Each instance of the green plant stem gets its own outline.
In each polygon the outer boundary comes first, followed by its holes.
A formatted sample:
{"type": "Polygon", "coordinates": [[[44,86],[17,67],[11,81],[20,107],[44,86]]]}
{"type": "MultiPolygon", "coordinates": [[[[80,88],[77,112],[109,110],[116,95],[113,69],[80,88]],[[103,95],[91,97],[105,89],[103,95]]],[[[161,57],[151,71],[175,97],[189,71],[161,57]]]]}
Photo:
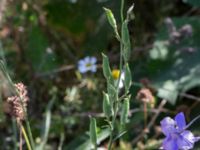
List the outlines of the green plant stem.
{"type": "Polygon", "coordinates": [[[30,124],[27,118],[25,120],[26,126],[28,133],[29,138],[31,143],[31,148],[32,146],[33,150],[35,149],[35,147],[32,134],[30,126],[30,124]]]}
{"type": "Polygon", "coordinates": [[[28,137],[24,128],[22,124],[21,126],[20,124],[22,132],[26,142],[28,149],[28,150],[32,150],[28,137]]]}
{"type": "Polygon", "coordinates": [[[62,150],[63,143],[65,138],[65,134],[62,132],[60,136],[60,140],[58,148],[58,150],[62,150]]]}
{"type": "Polygon", "coordinates": [[[40,149],[43,150],[47,142],[50,128],[51,120],[51,109],[53,105],[56,98],[56,97],[54,94],[53,96],[48,104],[46,111],[46,116],[45,125],[44,129],[45,127],[44,134],[44,135],[42,139],[43,139],[41,145],[40,144],[40,149]]]}
{"type": "Polygon", "coordinates": [[[96,142],[94,150],[97,150],[97,144],[96,142]]]}
{"type": "Polygon", "coordinates": [[[113,132],[111,128],[110,138],[109,139],[108,150],[111,150],[113,137],[113,132]]]}
{"type": "MultiPolygon", "coordinates": [[[[117,94],[119,90],[119,84],[122,73],[123,61],[123,55],[122,57],[123,49],[123,43],[124,42],[120,41],[120,63],[119,67],[120,71],[120,75],[117,83],[117,94]]],[[[124,5],[124,0],[121,0],[121,10],[120,8],[121,12],[120,10],[121,20],[121,26],[122,26],[124,19],[123,15],[124,5]]],[[[121,34],[122,36],[122,33],[121,34]]]]}
{"type": "MultiPolygon", "coordinates": [[[[113,141],[113,134],[115,127],[115,123],[118,111],[119,103],[118,97],[114,102],[114,114],[112,118],[112,127],[110,136],[108,150],[111,150],[112,145],[113,141]]],[[[123,66],[122,57],[122,43],[121,43],[120,58],[120,75],[119,79],[117,83],[117,96],[119,92],[119,81],[121,77],[122,71],[122,64],[123,66]]]]}
{"type": "Polygon", "coordinates": [[[20,135],[19,146],[19,150],[20,150],[24,149],[21,147],[23,147],[23,143],[22,140],[23,142],[22,137],[22,130],[20,126],[20,135]]]}
{"type": "Polygon", "coordinates": [[[111,150],[112,145],[113,141],[113,135],[115,127],[115,123],[117,115],[118,109],[118,99],[117,99],[114,104],[114,116],[112,118],[112,125],[110,137],[109,142],[108,150],[111,150]]]}
{"type": "Polygon", "coordinates": [[[123,23],[124,19],[124,13],[123,15],[124,7],[124,0],[121,0],[121,7],[120,11],[121,19],[121,23],[123,23]]]}
{"type": "MultiPolygon", "coordinates": [[[[113,135],[115,127],[115,123],[118,111],[119,103],[118,97],[114,102],[114,114],[112,118],[112,126],[110,136],[108,147],[108,150],[111,150],[113,141],[113,135]]],[[[119,92],[119,84],[122,73],[123,65],[123,54],[122,56],[123,48],[123,44],[121,40],[120,41],[120,65],[119,63],[120,74],[117,84],[116,89],[117,87],[117,96],[119,92]]],[[[121,24],[123,24],[124,19],[123,15],[124,5],[124,0],[121,0],[121,13],[120,11],[121,19],[121,24]]]]}
{"type": "Polygon", "coordinates": [[[15,119],[16,118],[12,117],[12,126],[14,135],[13,136],[14,146],[14,150],[17,150],[17,131],[15,119]]]}
{"type": "Polygon", "coordinates": [[[190,127],[193,123],[199,119],[200,119],[200,115],[199,115],[193,119],[184,129],[185,130],[190,127]]]}
{"type": "Polygon", "coordinates": [[[4,50],[2,44],[0,40],[0,56],[3,61],[5,64],[6,66],[6,62],[4,50]]]}

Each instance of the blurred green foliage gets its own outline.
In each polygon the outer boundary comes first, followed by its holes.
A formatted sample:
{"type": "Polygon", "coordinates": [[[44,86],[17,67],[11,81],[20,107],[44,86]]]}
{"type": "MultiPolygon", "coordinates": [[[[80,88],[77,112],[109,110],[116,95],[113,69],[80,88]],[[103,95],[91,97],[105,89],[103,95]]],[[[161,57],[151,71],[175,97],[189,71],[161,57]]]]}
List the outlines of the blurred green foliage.
{"type": "MultiPolygon", "coordinates": [[[[120,22],[120,1],[112,0],[72,0],[49,0],[41,1],[37,0],[31,1],[18,0],[9,2],[5,7],[3,22],[0,22],[0,51],[1,59],[5,60],[8,71],[14,82],[22,82],[27,85],[30,99],[28,111],[34,138],[38,147],[43,144],[45,150],[53,150],[59,147],[65,150],[79,149],[84,150],[90,149],[91,145],[88,132],[89,130],[89,115],[100,117],[97,121],[97,143],[102,147],[106,147],[108,140],[108,131],[104,128],[105,122],[102,116],[102,106],[103,96],[102,91],[105,91],[106,83],[103,76],[101,64],[102,65],[101,52],[106,52],[110,60],[111,69],[118,69],[119,57],[119,46],[114,34],[106,19],[103,8],[104,7],[111,9],[116,17],[117,22],[120,22]],[[95,56],[98,60],[98,69],[96,73],[80,74],[77,69],[78,60],[86,56],[95,56]],[[46,130],[43,128],[46,124],[46,130]]],[[[121,141],[117,140],[114,145],[114,149],[128,149],[153,148],[158,148],[161,142],[162,137],[159,129],[159,120],[166,115],[172,116],[180,111],[184,111],[188,120],[189,120],[198,114],[200,91],[200,23],[200,0],[194,0],[161,1],[157,0],[135,0],[134,19],[128,26],[132,47],[130,55],[130,66],[133,82],[131,89],[130,114],[126,128],[128,132],[123,135],[121,141]],[[143,103],[136,99],[137,92],[143,87],[147,87],[151,90],[156,101],[156,110],[162,99],[169,100],[164,110],[159,116],[150,130],[143,139],[133,143],[135,137],[140,134],[144,127],[143,103]],[[188,36],[178,37],[178,42],[171,40],[171,34],[168,27],[164,24],[166,17],[170,17],[178,33],[183,26],[188,25],[192,28],[192,33],[188,36]]],[[[14,147],[13,140],[14,130],[6,101],[6,97],[10,94],[10,90],[7,86],[7,82],[0,71],[0,149],[10,150],[14,147]]],[[[154,107],[148,114],[148,121],[149,123],[154,115],[154,107]]],[[[132,5],[132,1],[125,1],[125,9],[132,5]]],[[[199,126],[194,126],[195,133],[199,134],[199,126]]],[[[118,30],[122,29],[118,24],[118,30]]]]}

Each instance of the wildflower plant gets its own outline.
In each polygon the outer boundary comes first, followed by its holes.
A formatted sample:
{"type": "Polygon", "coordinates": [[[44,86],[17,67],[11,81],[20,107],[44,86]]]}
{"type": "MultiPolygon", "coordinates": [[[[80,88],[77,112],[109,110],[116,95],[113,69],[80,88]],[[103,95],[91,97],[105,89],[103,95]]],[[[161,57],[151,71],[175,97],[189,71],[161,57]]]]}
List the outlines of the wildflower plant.
{"type": "Polygon", "coordinates": [[[22,149],[22,136],[21,134],[23,134],[28,150],[34,150],[35,145],[34,144],[33,138],[29,122],[27,115],[27,103],[29,100],[26,87],[22,83],[14,84],[9,75],[7,72],[6,66],[5,66],[4,62],[0,60],[0,70],[7,80],[8,82],[8,84],[11,89],[13,96],[8,97],[7,100],[11,107],[11,114],[16,120],[20,131],[20,149],[22,149]],[[23,121],[25,122],[26,128],[24,128],[23,121]]]}
{"type": "MultiPolygon", "coordinates": [[[[132,5],[127,12],[127,15],[125,20],[124,17],[124,0],[121,0],[121,32],[119,35],[117,24],[114,16],[111,10],[106,8],[104,8],[107,18],[109,23],[113,29],[116,37],[120,44],[120,57],[119,70],[111,71],[111,69],[109,59],[105,54],[102,54],[103,60],[102,69],[103,67],[103,73],[105,78],[107,82],[107,91],[103,91],[103,111],[106,119],[105,119],[108,124],[107,127],[108,127],[110,132],[109,137],[108,150],[111,150],[113,142],[117,139],[121,137],[125,132],[123,131],[124,127],[128,120],[129,106],[129,102],[130,98],[129,89],[131,85],[132,80],[131,79],[131,73],[128,62],[130,55],[131,51],[131,47],[129,34],[128,27],[128,23],[130,20],[131,13],[133,9],[132,5]],[[118,122],[117,118],[118,114],[120,117],[121,132],[118,132],[116,126],[118,122]],[[125,92],[121,95],[123,96],[119,96],[119,91],[123,86],[124,84],[125,92]]],[[[97,143],[94,138],[96,133],[93,126],[95,125],[96,127],[96,123],[93,118],[90,122],[90,134],[91,142],[92,142],[95,149],[97,149],[97,143]]]]}
{"type": "MultiPolygon", "coordinates": [[[[106,80],[106,89],[102,93],[102,109],[104,116],[103,116],[105,120],[106,126],[103,126],[106,128],[104,133],[100,137],[99,131],[100,131],[97,127],[97,122],[95,118],[91,116],[90,119],[89,133],[90,137],[90,142],[86,141],[83,145],[88,149],[91,149],[91,142],[93,147],[93,149],[97,150],[100,142],[106,138],[109,137],[108,141],[108,145],[106,145],[106,149],[110,150],[113,149],[117,149],[119,148],[114,148],[113,143],[117,140],[121,138],[127,132],[125,127],[129,120],[128,119],[129,115],[130,103],[131,94],[130,93],[130,88],[132,84],[132,77],[131,72],[129,66],[129,60],[131,56],[131,44],[129,35],[128,24],[132,18],[132,14],[133,6],[130,7],[127,12],[124,18],[124,0],[120,0],[121,4],[120,13],[121,22],[118,24],[111,10],[107,8],[104,8],[105,14],[107,18],[108,22],[112,28],[114,32],[114,34],[120,45],[119,56],[119,63],[117,67],[118,69],[113,69],[110,63],[109,59],[106,54],[102,54],[102,62],[103,74],[106,80]]],[[[11,115],[13,119],[16,126],[12,128],[18,127],[20,139],[20,145],[17,139],[18,137],[17,130],[13,137],[15,146],[15,149],[19,149],[22,150],[23,146],[23,136],[26,142],[24,147],[30,150],[38,150],[51,149],[49,148],[55,149],[55,145],[58,145],[58,150],[65,149],[69,149],[67,145],[63,145],[69,143],[69,138],[71,142],[71,136],[76,136],[76,133],[71,131],[78,125],[74,125],[78,119],[74,118],[74,116],[70,116],[75,112],[75,117],[84,116],[89,114],[87,113],[81,114],[77,113],[74,109],[69,106],[70,110],[69,112],[64,107],[59,104],[63,103],[60,101],[56,103],[55,107],[55,117],[52,117],[52,119],[55,119],[56,121],[52,121],[51,120],[51,110],[57,98],[56,97],[60,98],[63,94],[58,89],[54,87],[50,90],[49,94],[51,97],[51,99],[46,107],[46,111],[45,115],[46,117],[44,123],[44,127],[41,126],[42,131],[41,138],[36,138],[34,143],[34,141],[29,123],[27,112],[28,112],[28,107],[27,109],[29,99],[27,90],[25,85],[21,83],[15,84],[11,79],[7,71],[5,63],[0,61],[0,69],[7,80],[11,90],[13,96],[7,97],[7,101],[11,108],[11,115]],[[68,128],[70,133],[70,136],[65,138],[65,134],[67,134],[65,126],[73,126],[68,128]],[[58,128],[60,132],[60,140],[58,144],[57,129],[58,128]],[[55,133],[48,134],[53,131],[55,133]],[[68,122],[73,122],[69,125],[68,122]],[[64,118],[69,116],[71,118],[64,118]],[[56,122],[59,119],[59,121],[57,124],[56,122]],[[51,125],[54,127],[51,129],[51,125]],[[52,139],[48,141],[48,138],[52,139]],[[51,148],[50,145],[54,145],[51,148]],[[58,117],[56,116],[61,115],[58,117]],[[59,110],[56,109],[59,108],[59,110]]],[[[50,48],[46,48],[51,44],[57,49],[57,45],[63,49],[68,50],[68,46],[66,47],[65,43],[63,43],[62,37],[66,37],[62,35],[61,36],[57,35],[57,30],[52,30],[54,32],[47,32],[48,34],[53,35],[53,39],[45,40],[45,35],[43,41],[43,34],[38,31],[40,31],[37,25],[39,22],[42,28],[46,27],[46,24],[47,23],[51,23],[52,28],[54,24],[53,19],[55,17],[51,17],[51,15],[56,16],[58,13],[59,18],[63,19],[61,14],[53,11],[51,5],[54,5],[54,7],[60,6],[61,2],[53,4],[55,3],[46,2],[50,4],[41,4],[41,9],[39,5],[29,2],[26,5],[25,1],[22,5],[22,10],[25,12],[18,18],[22,18],[22,20],[26,20],[25,18],[27,15],[29,21],[31,21],[31,32],[27,37],[17,40],[17,44],[20,46],[16,46],[16,40],[15,36],[18,37],[18,30],[16,30],[19,26],[19,31],[22,35],[28,33],[28,29],[22,32],[23,28],[23,24],[17,21],[17,26],[13,26],[11,27],[7,25],[9,29],[15,29],[12,31],[17,31],[17,32],[11,32],[11,39],[14,40],[14,46],[9,46],[9,49],[16,47],[21,50],[22,46],[23,53],[20,53],[20,57],[24,53],[26,57],[25,60],[30,60],[30,66],[34,67],[37,71],[42,70],[37,68],[41,68],[42,62],[48,60],[42,55],[47,56],[42,53],[43,49],[47,50],[43,52],[52,53],[50,48]],[[18,43],[26,39],[31,40],[27,43],[18,43]],[[50,43],[44,41],[53,41],[55,37],[56,43],[50,43]],[[43,15],[43,9],[42,11],[43,5],[45,9],[43,15]],[[32,9],[37,12],[31,13],[32,9]],[[47,13],[49,17],[45,18],[46,14],[47,13]],[[29,8],[28,15],[26,10],[29,8]],[[34,52],[34,57],[31,56],[34,52]],[[30,55],[29,52],[33,52],[30,55]],[[28,7],[24,9],[23,7],[28,7]],[[34,66],[37,66],[36,69],[34,66]],[[34,27],[33,25],[32,23],[34,23],[34,27]],[[39,20],[36,19],[39,18],[39,20]],[[38,45],[41,44],[41,46],[38,45]],[[60,4],[56,5],[55,4],[60,4]],[[41,55],[40,53],[41,50],[41,55]]],[[[179,96],[181,90],[186,88],[179,88],[181,89],[175,87],[176,81],[175,82],[174,89],[173,87],[169,85],[169,89],[163,90],[165,89],[158,89],[158,94],[166,96],[160,96],[160,98],[164,98],[163,103],[162,101],[157,110],[155,104],[156,97],[154,95],[155,91],[151,89],[151,85],[147,87],[145,84],[149,84],[148,81],[144,81],[145,83],[143,88],[137,94],[136,98],[141,101],[144,109],[144,130],[138,133],[139,129],[135,132],[140,136],[138,136],[129,144],[132,145],[137,144],[139,149],[154,149],[159,145],[160,147],[160,141],[156,139],[156,147],[155,145],[151,146],[151,140],[153,141],[157,136],[157,133],[160,134],[160,129],[158,126],[158,131],[156,131],[156,136],[153,137],[153,139],[149,139],[149,135],[147,135],[151,130],[152,126],[156,125],[156,120],[161,112],[168,112],[169,109],[164,109],[164,107],[166,100],[175,99],[179,96]],[[175,95],[176,96],[169,96],[175,98],[166,98],[167,93],[171,90],[171,94],[168,95],[175,95]],[[151,116],[148,113],[150,112],[155,113],[150,122],[148,122],[151,116]],[[154,148],[148,148],[149,145],[154,148]],[[159,92],[160,90],[165,92],[159,92]],[[141,148],[140,147],[139,143],[141,144],[141,148]],[[142,141],[141,139],[146,139],[142,141]],[[165,93],[161,94],[160,93],[165,93]],[[144,145],[143,142],[144,141],[144,145]]],[[[162,149],[169,150],[183,150],[194,149],[194,144],[200,140],[200,136],[196,136],[188,129],[193,122],[200,118],[200,115],[194,119],[188,124],[186,124],[185,117],[182,112],[176,115],[174,119],[169,117],[165,117],[161,122],[161,129],[165,136],[165,138],[162,143],[162,149]]],[[[178,28],[174,24],[171,19],[168,18],[166,21],[168,32],[168,40],[160,41],[161,38],[155,42],[152,51],[159,49],[160,50],[162,49],[168,51],[167,47],[170,46],[174,47],[173,45],[177,46],[182,45],[182,41],[184,44],[186,39],[192,37],[193,41],[193,42],[189,43],[192,45],[199,42],[193,39],[193,34],[197,32],[195,27],[193,30],[193,26],[187,24],[178,28]]],[[[77,69],[81,74],[85,74],[89,72],[94,73],[97,71],[97,58],[92,56],[87,56],[84,58],[79,60],[77,64],[77,69]]],[[[66,90],[66,95],[64,99],[71,102],[75,100],[80,99],[80,97],[83,92],[79,93],[79,91],[87,81],[88,89],[97,89],[92,86],[96,84],[89,83],[90,79],[82,81],[84,83],[79,86],[74,85],[70,88],[66,90]]],[[[180,60],[176,65],[181,64],[181,68],[179,69],[174,68],[174,64],[172,68],[179,71],[184,69],[182,64],[185,64],[185,59],[180,59],[185,57],[178,57],[179,53],[182,55],[184,54],[180,50],[193,52],[197,49],[194,47],[183,47],[178,51],[173,51],[177,53],[175,56],[180,60]]],[[[64,31],[69,31],[70,35],[72,35],[71,26],[75,25],[73,29],[77,28],[77,18],[73,19],[66,19],[70,22],[59,22],[59,20],[55,19],[57,23],[55,24],[57,29],[57,26],[61,27],[66,25],[71,28],[66,30],[62,29],[64,31]],[[72,21],[72,25],[70,24],[72,21]]],[[[194,68],[187,67],[191,70],[187,72],[191,72],[192,69],[192,74],[190,78],[187,76],[176,76],[181,78],[179,83],[184,83],[183,78],[187,82],[192,78],[197,79],[193,74],[193,68],[195,73],[196,72],[194,68]]],[[[82,24],[82,23],[78,21],[78,24],[83,25],[83,30],[88,28],[90,32],[90,28],[87,27],[93,26],[93,19],[94,15],[92,18],[88,18],[86,23],[82,24]]],[[[81,141],[79,139],[71,145],[76,146],[83,143],[82,141],[87,138],[80,136],[81,141]]],[[[78,40],[74,38],[69,44],[69,48],[74,47],[73,44],[78,40]]],[[[151,58],[153,60],[157,60],[158,56],[150,52],[151,58]]],[[[91,39],[86,36],[81,36],[81,46],[85,39],[91,39]]],[[[4,55],[0,44],[0,57],[2,54],[2,60],[5,61],[4,55]]],[[[46,68],[50,68],[54,66],[56,61],[54,63],[50,64],[51,61],[47,61],[48,66],[50,66],[46,68]]],[[[98,4],[99,2],[101,6],[105,2],[107,1],[103,0],[98,0],[98,4]]],[[[192,66],[198,69],[197,64],[193,63],[196,65],[192,65],[188,64],[183,66],[192,66]]],[[[140,113],[141,109],[136,107],[136,111],[139,110],[138,118],[141,117],[140,113]]],[[[83,21],[85,17],[81,17],[79,12],[77,16],[83,21]]],[[[54,79],[53,82],[46,82],[49,84],[43,84],[48,86],[49,85],[54,84],[54,79]]],[[[166,56],[161,55],[161,59],[168,60],[166,56]]],[[[31,78],[38,79],[33,70],[34,76],[30,76],[31,78]]],[[[56,77],[55,81],[61,83],[61,78],[59,76],[58,81],[56,77]]],[[[156,61],[156,63],[163,62],[163,64],[170,65],[162,61],[156,61]]],[[[68,14],[70,15],[71,10],[75,10],[69,6],[70,10],[68,14]]],[[[38,92],[44,94],[45,98],[48,97],[46,93],[38,92]]],[[[77,148],[73,147],[72,149],[83,149],[81,144],[81,148],[77,148]]],[[[66,12],[66,8],[63,4],[64,13],[66,12]]],[[[151,61],[148,61],[148,64],[155,64],[151,61]]],[[[57,68],[56,71],[50,71],[50,76],[52,72],[53,73],[57,72],[57,68]]],[[[72,104],[77,107],[77,102],[72,104]]],[[[73,8],[79,8],[73,4],[73,8]]],[[[173,64],[172,62],[176,62],[170,60],[170,64],[173,64]]],[[[8,15],[8,20],[10,20],[9,17],[12,13],[8,15]]],[[[92,37],[95,37],[96,34],[92,34],[92,37]]],[[[69,58],[76,58],[74,57],[70,55],[69,58]]],[[[133,110],[130,114],[136,113],[133,110]]],[[[72,0],[75,4],[77,0],[72,0]]],[[[88,17],[92,17],[88,15],[88,11],[86,11],[88,17]]],[[[41,127],[36,125],[36,129],[41,127]]],[[[198,54],[194,57],[190,57],[195,59],[198,54]]],[[[26,64],[23,68],[27,69],[26,64]]],[[[162,63],[158,65],[163,67],[162,63]]],[[[78,80],[80,74],[77,74],[78,80]]],[[[101,113],[96,116],[102,116],[101,113]]],[[[83,122],[79,125],[85,125],[83,122]]],[[[94,114],[93,112],[91,113],[89,112],[90,115],[94,114]]],[[[85,3],[81,3],[77,5],[81,5],[85,3]]],[[[89,5],[92,9],[96,9],[89,5]]],[[[168,56],[172,56],[170,52],[168,56]]],[[[151,74],[155,72],[151,70],[151,74]]],[[[74,82],[70,82],[70,84],[74,84],[74,82]]],[[[38,135],[37,131],[34,135],[38,135]]],[[[121,145],[122,141],[119,141],[120,145],[121,145]]],[[[162,73],[164,72],[157,69],[162,73]]],[[[94,96],[98,99],[97,95],[94,96]]],[[[21,6],[20,4],[15,6],[21,6]]],[[[198,63],[200,61],[194,61],[198,63]]],[[[83,7],[85,10],[85,5],[83,7]]],[[[70,53],[71,55],[70,51],[66,51],[70,53]]],[[[61,56],[59,51],[59,56],[61,56]]],[[[64,59],[66,58],[64,54],[64,59]]],[[[73,68],[72,66],[68,68],[73,68]]],[[[64,86],[62,84],[61,88],[64,86]]],[[[45,89],[41,91],[46,91],[45,89]]],[[[40,105],[43,107],[45,105],[40,105]]],[[[9,133],[10,135],[10,131],[8,129],[9,133]]],[[[81,131],[80,129],[76,131],[81,131]]],[[[121,149],[126,149],[125,147],[121,149]]],[[[81,34],[79,34],[78,34],[74,37],[81,34]]],[[[160,83],[163,80],[159,81],[160,83]]],[[[36,83],[40,84],[41,82],[36,83]]],[[[82,35],[86,35],[85,33],[82,35]]],[[[191,99],[195,97],[193,97],[193,95],[191,99]]],[[[174,57],[175,61],[176,58],[174,57]]],[[[32,81],[35,82],[36,80],[32,81]]],[[[1,97],[1,90],[0,95],[1,97]]],[[[1,21],[1,15],[0,18],[1,21]]],[[[76,53],[71,54],[77,54],[76,53]]],[[[69,17],[71,16],[66,16],[69,17]]],[[[101,22],[101,17],[100,20],[101,22]]],[[[148,36],[149,38],[149,33],[148,36]]],[[[56,59],[56,54],[55,57],[56,59]]],[[[147,66],[149,65],[144,65],[147,66]]],[[[174,72],[173,75],[174,77],[174,72]]],[[[180,73],[175,73],[178,74],[180,73]]],[[[88,47],[88,43],[87,44],[88,47]]]]}

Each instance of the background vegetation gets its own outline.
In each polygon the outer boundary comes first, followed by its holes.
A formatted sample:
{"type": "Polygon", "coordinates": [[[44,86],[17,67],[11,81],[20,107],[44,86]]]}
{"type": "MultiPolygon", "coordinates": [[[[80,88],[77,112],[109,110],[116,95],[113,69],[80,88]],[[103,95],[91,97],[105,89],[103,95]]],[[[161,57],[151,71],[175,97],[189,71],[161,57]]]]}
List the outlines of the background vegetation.
{"type": "MultiPolygon", "coordinates": [[[[99,137],[99,146],[106,148],[108,140],[108,131],[101,127],[105,124],[102,112],[102,92],[105,88],[105,80],[102,73],[101,63],[102,64],[101,52],[108,54],[113,69],[117,69],[119,61],[119,45],[114,36],[112,29],[108,23],[102,7],[110,8],[113,12],[118,22],[120,22],[120,0],[24,0],[12,1],[0,0],[0,52],[1,58],[6,64],[9,73],[14,82],[23,82],[28,88],[30,100],[28,107],[28,114],[33,135],[35,142],[39,145],[45,141],[44,149],[49,150],[61,149],[66,150],[83,149],[90,149],[89,137],[87,132],[89,127],[89,115],[100,117],[97,121],[99,137]],[[98,69],[96,73],[81,74],[77,68],[78,61],[87,56],[95,56],[97,59],[98,69]]],[[[133,82],[131,89],[131,101],[129,121],[126,127],[127,133],[122,136],[122,140],[116,142],[113,149],[145,149],[158,148],[163,137],[160,130],[160,125],[159,121],[165,116],[174,116],[178,112],[182,111],[186,114],[187,122],[199,114],[200,98],[200,1],[196,0],[176,0],[172,1],[150,0],[127,0],[125,3],[125,11],[134,3],[134,18],[129,24],[132,48],[130,65],[132,74],[133,82]],[[143,103],[136,98],[137,93],[142,87],[146,87],[150,89],[153,94],[155,101],[155,106],[148,109],[148,114],[147,123],[148,131],[144,130],[144,121],[143,103]],[[166,105],[162,100],[167,100],[166,105]],[[171,18],[173,24],[169,24],[171,18]],[[174,30],[170,30],[172,26],[174,30]]],[[[0,106],[0,149],[13,149],[14,122],[9,114],[9,109],[6,102],[6,97],[10,94],[10,90],[6,84],[5,79],[0,73],[0,93],[1,97],[0,106]]],[[[198,122],[192,126],[192,131],[196,134],[200,134],[199,126],[198,122]]]]}

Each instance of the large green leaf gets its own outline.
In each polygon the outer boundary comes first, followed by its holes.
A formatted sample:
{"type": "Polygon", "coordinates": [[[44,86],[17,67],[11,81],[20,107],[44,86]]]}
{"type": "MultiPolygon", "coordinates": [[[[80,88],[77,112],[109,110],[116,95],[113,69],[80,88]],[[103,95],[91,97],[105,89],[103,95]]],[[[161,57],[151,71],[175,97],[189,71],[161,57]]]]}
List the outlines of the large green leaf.
{"type": "Polygon", "coordinates": [[[35,71],[39,71],[41,72],[50,70],[56,67],[57,63],[57,59],[56,56],[50,48],[49,45],[47,38],[42,32],[39,27],[33,27],[31,31],[28,36],[28,46],[26,52],[25,50],[26,56],[32,65],[35,71]]]}
{"type": "Polygon", "coordinates": [[[182,0],[185,2],[190,4],[194,6],[200,7],[200,1],[198,0],[182,0]]]}
{"type": "Polygon", "coordinates": [[[199,36],[200,32],[200,20],[197,18],[174,18],[173,21],[178,30],[181,27],[186,24],[191,24],[193,31],[193,35],[188,38],[184,38],[179,44],[166,46],[164,43],[168,38],[167,28],[163,27],[158,34],[156,42],[154,48],[150,52],[150,57],[151,59],[148,65],[149,72],[152,76],[152,80],[154,81],[156,87],[159,88],[158,95],[159,97],[164,98],[168,100],[173,104],[175,104],[179,92],[183,92],[193,87],[200,85],[200,40],[199,36]]]}

